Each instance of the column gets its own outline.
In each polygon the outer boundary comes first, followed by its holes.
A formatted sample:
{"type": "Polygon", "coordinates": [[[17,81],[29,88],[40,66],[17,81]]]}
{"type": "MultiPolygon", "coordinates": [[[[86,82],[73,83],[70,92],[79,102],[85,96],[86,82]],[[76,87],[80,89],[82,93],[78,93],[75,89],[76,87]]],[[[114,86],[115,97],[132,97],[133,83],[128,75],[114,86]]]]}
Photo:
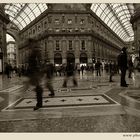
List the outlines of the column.
{"type": "Polygon", "coordinates": [[[75,55],[75,64],[76,64],[80,63],[80,59],[79,61],[80,55],[80,42],[77,37],[74,41],[74,45],[75,55]]]}

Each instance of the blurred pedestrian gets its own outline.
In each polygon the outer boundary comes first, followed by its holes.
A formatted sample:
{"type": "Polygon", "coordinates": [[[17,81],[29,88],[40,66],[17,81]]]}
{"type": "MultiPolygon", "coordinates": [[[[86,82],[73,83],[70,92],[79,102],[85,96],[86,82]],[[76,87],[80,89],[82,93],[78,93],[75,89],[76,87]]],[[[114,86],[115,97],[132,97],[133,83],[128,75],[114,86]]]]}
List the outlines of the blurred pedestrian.
{"type": "Polygon", "coordinates": [[[77,81],[75,75],[75,67],[73,63],[72,62],[68,62],[66,68],[66,75],[64,80],[63,87],[67,87],[67,83],[69,78],[72,77],[73,79],[72,78],[74,86],[78,86],[77,81]]]}
{"type": "Polygon", "coordinates": [[[36,107],[35,105],[34,110],[36,110],[42,107],[43,103],[42,105],[42,99],[43,89],[41,85],[41,80],[43,76],[42,69],[42,61],[41,50],[40,45],[39,45],[37,40],[33,39],[29,39],[28,47],[32,50],[31,51],[28,61],[28,73],[29,81],[31,85],[35,86],[35,89],[37,102],[36,107]]]}
{"type": "Polygon", "coordinates": [[[7,63],[5,68],[5,72],[7,76],[7,78],[11,78],[11,77],[12,73],[11,75],[12,71],[12,67],[10,63],[9,64],[7,63]]]}
{"type": "Polygon", "coordinates": [[[52,85],[52,81],[54,72],[54,67],[52,63],[51,64],[49,60],[46,60],[45,63],[44,67],[43,65],[46,76],[46,86],[49,90],[51,93],[48,95],[52,97],[55,96],[54,90],[52,85]]]}

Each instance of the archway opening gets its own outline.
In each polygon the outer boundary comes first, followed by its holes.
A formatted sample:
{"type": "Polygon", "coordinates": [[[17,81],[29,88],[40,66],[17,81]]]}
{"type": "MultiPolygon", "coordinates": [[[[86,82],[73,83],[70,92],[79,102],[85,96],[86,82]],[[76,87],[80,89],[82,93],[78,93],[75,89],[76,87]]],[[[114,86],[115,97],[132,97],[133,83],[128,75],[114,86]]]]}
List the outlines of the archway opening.
{"type": "Polygon", "coordinates": [[[62,55],[60,53],[56,53],[55,55],[54,53],[54,64],[57,65],[61,65],[62,63],[62,55]]]}
{"type": "Polygon", "coordinates": [[[13,68],[14,67],[17,66],[17,51],[16,42],[14,38],[15,37],[10,36],[12,35],[6,34],[6,40],[7,44],[6,48],[7,52],[7,63],[11,64],[13,68]]]}
{"type": "Polygon", "coordinates": [[[87,54],[85,53],[81,53],[80,56],[80,65],[87,65],[87,54]]]}
{"type": "Polygon", "coordinates": [[[73,53],[68,53],[67,56],[67,63],[75,63],[75,57],[73,53]]]}

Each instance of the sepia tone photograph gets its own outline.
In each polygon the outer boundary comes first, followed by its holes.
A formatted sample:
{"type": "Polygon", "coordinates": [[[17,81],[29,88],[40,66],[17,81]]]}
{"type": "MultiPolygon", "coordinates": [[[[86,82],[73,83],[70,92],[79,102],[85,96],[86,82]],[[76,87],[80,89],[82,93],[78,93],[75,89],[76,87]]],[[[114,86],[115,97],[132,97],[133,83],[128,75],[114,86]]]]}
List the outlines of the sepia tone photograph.
{"type": "Polygon", "coordinates": [[[17,133],[23,132],[28,133],[39,133],[43,132],[48,133],[106,133],[124,133],[139,133],[140,131],[140,3],[0,3],[0,127],[0,133],[8,132],[17,133]]]}

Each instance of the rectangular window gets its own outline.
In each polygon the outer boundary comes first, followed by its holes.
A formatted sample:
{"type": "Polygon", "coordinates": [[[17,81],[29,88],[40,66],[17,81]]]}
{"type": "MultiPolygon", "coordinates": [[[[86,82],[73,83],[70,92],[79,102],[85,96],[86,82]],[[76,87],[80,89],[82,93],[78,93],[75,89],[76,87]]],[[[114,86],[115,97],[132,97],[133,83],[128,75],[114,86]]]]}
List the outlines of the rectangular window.
{"type": "Polygon", "coordinates": [[[59,41],[58,39],[56,42],[56,50],[60,50],[59,41]]]}
{"type": "Polygon", "coordinates": [[[60,23],[59,19],[55,19],[55,25],[59,25],[60,23]]]}
{"type": "Polygon", "coordinates": [[[85,50],[85,40],[82,40],[81,43],[81,50],[85,50]]]}
{"type": "Polygon", "coordinates": [[[81,28],[80,31],[83,32],[86,30],[83,28],[81,28]]]}
{"type": "Polygon", "coordinates": [[[62,23],[65,23],[65,16],[62,16],[62,23]]]}
{"type": "Polygon", "coordinates": [[[58,28],[56,28],[55,31],[58,32],[61,30],[58,28]]]}
{"type": "Polygon", "coordinates": [[[48,27],[47,26],[47,21],[45,21],[44,24],[44,28],[48,27]]]}
{"type": "Polygon", "coordinates": [[[35,34],[35,29],[33,29],[33,34],[35,34]]]}
{"type": "Polygon", "coordinates": [[[62,32],[66,32],[66,29],[64,28],[62,28],[62,32]]]}
{"type": "Polygon", "coordinates": [[[80,24],[84,24],[84,19],[81,19],[80,22],[80,24]]]}
{"type": "Polygon", "coordinates": [[[78,20],[76,15],[75,18],[75,23],[77,23],[77,19],[78,20]]]}
{"type": "Polygon", "coordinates": [[[69,40],[69,50],[73,50],[72,45],[72,40],[69,40]]]}
{"type": "Polygon", "coordinates": [[[51,23],[52,21],[52,16],[49,16],[48,19],[48,23],[51,23]]]}
{"type": "Polygon", "coordinates": [[[42,30],[41,29],[40,25],[39,27],[38,25],[38,31],[42,30]]]}
{"type": "Polygon", "coordinates": [[[72,19],[68,19],[68,24],[72,24],[72,19]]]}
{"type": "Polygon", "coordinates": [[[67,30],[68,32],[72,32],[72,28],[68,28],[67,30]]]}

